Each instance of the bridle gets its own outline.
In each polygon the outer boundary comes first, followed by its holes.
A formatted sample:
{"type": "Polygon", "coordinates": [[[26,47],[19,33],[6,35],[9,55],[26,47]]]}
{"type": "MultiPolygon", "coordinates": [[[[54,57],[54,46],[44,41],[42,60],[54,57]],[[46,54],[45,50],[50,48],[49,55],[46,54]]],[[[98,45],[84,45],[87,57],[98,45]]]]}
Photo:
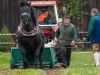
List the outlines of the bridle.
{"type": "MultiPolygon", "coordinates": [[[[23,36],[32,36],[36,35],[39,31],[39,30],[38,26],[34,28],[29,32],[25,31],[23,27],[21,29],[20,32],[23,36]]],[[[32,27],[32,23],[29,21],[31,18],[31,12],[30,14],[26,13],[22,13],[21,16],[22,17],[23,16],[27,16],[28,17],[25,23],[22,22],[22,21],[21,19],[22,24],[22,27],[24,24],[28,25],[26,24],[30,24],[32,27]]]]}
{"type": "MultiPolygon", "coordinates": [[[[22,18],[22,16],[27,16],[28,17],[25,23],[28,24],[29,18],[30,20],[30,15],[29,15],[26,13],[22,13],[20,17],[22,18]]],[[[22,23],[23,23],[23,22],[22,21],[22,23]]]]}
{"type": "Polygon", "coordinates": [[[24,13],[22,13],[21,16],[25,16],[24,15],[28,16],[28,18],[30,18],[30,14],[24,13]]]}

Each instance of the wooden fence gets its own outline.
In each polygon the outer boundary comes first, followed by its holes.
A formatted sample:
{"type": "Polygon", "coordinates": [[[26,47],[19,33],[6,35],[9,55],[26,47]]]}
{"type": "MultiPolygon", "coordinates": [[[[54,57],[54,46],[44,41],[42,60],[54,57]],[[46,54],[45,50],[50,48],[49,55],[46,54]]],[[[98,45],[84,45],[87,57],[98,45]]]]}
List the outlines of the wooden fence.
{"type": "Polygon", "coordinates": [[[16,29],[19,24],[19,18],[20,20],[19,15],[19,11],[18,0],[0,0],[0,31],[4,24],[7,28],[8,28],[11,33],[17,32],[16,31],[16,29]]]}
{"type": "MultiPolygon", "coordinates": [[[[19,11],[18,0],[0,0],[0,31],[3,25],[7,26],[7,27],[11,33],[17,32],[16,31],[17,27],[19,24],[19,19],[20,21],[19,15],[19,11]]],[[[83,15],[82,16],[82,21],[81,19],[82,24],[80,26],[75,19],[71,21],[79,28],[79,31],[87,31],[88,24],[91,16],[85,14],[83,15]]],[[[85,12],[90,13],[91,9],[95,7],[100,11],[99,8],[100,10],[100,4],[99,6],[100,0],[82,0],[85,1],[89,2],[83,9],[85,12]]]]}
{"type": "MultiPolygon", "coordinates": [[[[18,0],[0,0],[0,31],[1,29],[4,25],[9,29],[10,33],[15,33],[18,25],[19,25],[20,18],[19,15],[20,14],[19,9],[18,0]]],[[[80,24],[76,21],[78,20],[72,19],[72,23],[75,24],[76,28],[78,28],[78,31],[80,32],[81,30],[82,33],[79,33],[78,32],[78,36],[81,40],[82,39],[86,37],[86,33],[83,32],[86,32],[87,32],[88,24],[91,16],[85,14],[83,15],[82,16],[81,24],[80,24]]],[[[83,9],[84,11],[90,14],[91,9],[93,8],[97,8],[99,11],[100,13],[100,3],[99,5],[100,1],[100,0],[82,0],[85,1],[89,2],[83,9]]]]}

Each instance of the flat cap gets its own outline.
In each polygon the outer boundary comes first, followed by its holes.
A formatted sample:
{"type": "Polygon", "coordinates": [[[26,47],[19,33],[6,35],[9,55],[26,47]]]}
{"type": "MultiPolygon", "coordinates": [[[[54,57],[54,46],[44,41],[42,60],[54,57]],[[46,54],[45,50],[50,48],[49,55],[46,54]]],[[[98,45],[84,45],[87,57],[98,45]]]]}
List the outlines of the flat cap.
{"type": "Polygon", "coordinates": [[[65,14],[67,15],[64,15],[64,18],[71,18],[69,14],[65,14]]]}

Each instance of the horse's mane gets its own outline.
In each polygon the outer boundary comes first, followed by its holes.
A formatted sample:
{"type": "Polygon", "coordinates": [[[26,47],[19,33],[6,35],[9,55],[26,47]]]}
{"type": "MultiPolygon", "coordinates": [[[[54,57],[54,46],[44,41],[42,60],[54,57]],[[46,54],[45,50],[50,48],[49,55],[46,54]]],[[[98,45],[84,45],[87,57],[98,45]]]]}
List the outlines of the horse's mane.
{"type": "Polygon", "coordinates": [[[20,7],[27,6],[31,7],[30,6],[30,4],[25,2],[20,2],[20,7]]]}
{"type": "Polygon", "coordinates": [[[31,12],[32,10],[31,16],[32,14],[33,25],[34,23],[37,27],[38,22],[37,24],[37,20],[36,9],[33,7],[31,7],[31,12]]]}

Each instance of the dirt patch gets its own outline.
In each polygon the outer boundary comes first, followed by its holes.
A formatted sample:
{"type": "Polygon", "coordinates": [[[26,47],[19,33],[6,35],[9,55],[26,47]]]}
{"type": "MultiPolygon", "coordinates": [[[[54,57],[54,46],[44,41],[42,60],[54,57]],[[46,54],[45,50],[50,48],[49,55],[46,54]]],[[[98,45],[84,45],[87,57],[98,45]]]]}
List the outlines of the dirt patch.
{"type": "Polygon", "coordinates": [[[5,73],[12,71],[10,68],[3,68],[5,69],[0,69],[0,74],[5,73]]]}
{"type": "Polygon", "coordinates": [[[57,75],[61,74],[61,69],[63,69],[63,68],[59,66],[57,67],[51,68],[47,67],[43,69],[45,70],[43,70],[41,75],[57,75]]]}
{"type": "Polygon", "coordinates": [[[2,68],[4,69],[0,69],[0,72],[5,71],[11,69],[9,68],[2,68]]]}
{"type": "MultiPolygon", "coordinates": [[[[43,70],[41,74],[42,75],[60,75],[61,74],[61,70],[64,69],[60,66],[52,68],[46,66],[43,70]]],[[[5,69],[0,69],[0,75],[6,74],[7,73],[13,71],[12,69],[8,68],[3,68],[5,69]]]]}

